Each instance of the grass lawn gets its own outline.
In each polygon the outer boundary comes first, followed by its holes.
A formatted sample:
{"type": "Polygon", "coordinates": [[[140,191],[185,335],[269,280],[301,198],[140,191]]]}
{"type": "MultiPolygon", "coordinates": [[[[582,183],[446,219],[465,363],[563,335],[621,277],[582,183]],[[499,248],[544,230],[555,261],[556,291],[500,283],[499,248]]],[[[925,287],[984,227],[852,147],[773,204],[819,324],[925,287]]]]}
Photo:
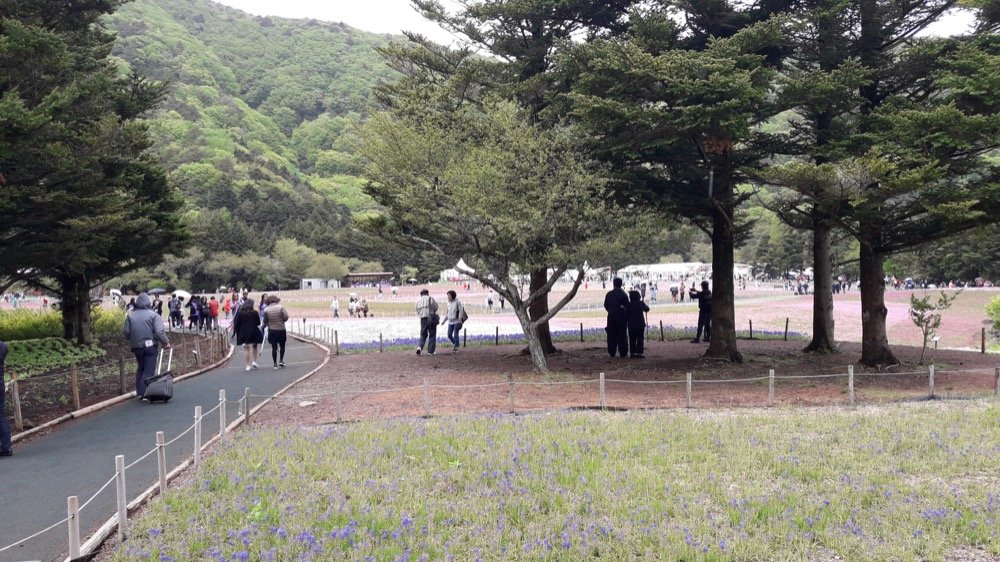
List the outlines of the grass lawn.
{"type": "Polygon", "coordinates": [[[916,404],[853,410],[765,410],[687,413],[567,413],[550,415],[469,417],[363,423],[316,429],[251,429],[208,459],[187,488],[168,492],[134,525],[132,538],[116,553],[115,560],[616,560],[822,560],[943,560],[958,547],[974,547],[997,556],[1000,548],[1000,404],[980,402],[916,404]]]}

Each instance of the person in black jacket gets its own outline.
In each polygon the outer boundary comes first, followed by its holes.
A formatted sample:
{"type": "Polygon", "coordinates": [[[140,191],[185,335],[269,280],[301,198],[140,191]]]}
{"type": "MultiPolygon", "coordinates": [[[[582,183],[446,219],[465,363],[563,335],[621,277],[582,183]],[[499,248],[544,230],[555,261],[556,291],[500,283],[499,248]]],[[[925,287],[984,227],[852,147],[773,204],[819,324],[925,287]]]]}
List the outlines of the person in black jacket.
{"type": "Polygon", "coordinates": [[[627,325],[628,317],[627,311],[629,303],[628,295],[622,288],[622,278],[614,278],[613,283],[613,289],[605,295],[604,307],[608,314],[606,331],[607,335],[608,352],[611,357],[615,357],[616,351],[623,359],[628,353],[627,325]]]}
{"type": "Polygon", "coordinates": [[[263,343],[263,336],[260,326],[260,316],[254,308],[254,300],[246,299],[239,309],[233,320],[233,334],[236,339],[237,345],[242,345],[244,349],[245,371],[258,368],[256,361],[258,354],[258,346],[263,343]]]}
{"type": "Polygon", "coordinates": [[[628,317],[627,321],[630,356],[634,358],[644,358],[644,339],[646,324],[645,313],[649,312],[649,308],[642,300],[641,292],[633,290],[629,292],[630,301],[628,307],[628,317]]]}
{"type": "Polygon", "coordinates": [[[711,325],[712,307],[712,293],[709,289],[709,283],[706,281],[701,281],[701,291],[696,290],[693,285],[690,291],[690,296],[692,300],[697,299],[699,309],[698,324],[696,336],[690,343],[699,343],[703,333],[705,343],[710,341],[712,329],[711,325]]]}

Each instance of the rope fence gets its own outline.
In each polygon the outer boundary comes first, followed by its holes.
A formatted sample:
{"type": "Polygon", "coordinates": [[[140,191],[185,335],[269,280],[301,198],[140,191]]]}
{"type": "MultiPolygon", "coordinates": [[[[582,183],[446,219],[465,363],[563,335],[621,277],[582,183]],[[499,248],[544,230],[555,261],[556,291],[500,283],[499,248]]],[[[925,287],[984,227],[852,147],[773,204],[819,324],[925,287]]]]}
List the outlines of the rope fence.
{"type": "MultiPolygon", "coordinates": [[[[718,392],[724,392],[726,385],[736,385],[768,383],[758,398],[752,391],[741,390],[742,396],[750,396],[751,400],[740,405],[760,405],[775,406],[781,393],[781,383],[787,385],[784,396],[788,402],[795,402],[795,391],[803,386],[789,383],[799,382],[844,380],[845,384],[839,392],[846,393],[846,405],[855,406],[859,404],[858,391],[878,390],[870,384],[859,389],[859,383],[865,379],[892,376],[926,380],[926,387],[911,386],[898,389],[896,400],[948,398],[951,393],[947,389],[943,396],[937,385],[943,375],[981,375],[992,379],[990,386],[978,384],[962,389],[980,396],[993,395],[1000,399],[1000,366],[993,368],[937,370],[932,364],[926,371],[912,371],[897,373],[855,373],[852,365],[845,372],[823,374],[777,375],[773,369],[765,376],[720,379],[696,377],[688,372],[683,379],[663,380],[608,379],[602,372],[598,378],[562,381],[517,381],[508,375],[508,381],[474,384],[435,384],[430,377],[425,377],[422,385],[374,389],[338,389],[328,392],[285,394],[275,400],[289,402],[334,399],[336,403],[336,422],[350,421],[343,411],[348,408],[371,409],[373,405],[364,401],[365,397],[390,394],[410,395],[412,405],[412,392],[424,390],[422,414],[429,417],[434,410],[434,394],[475,393],[506,388],[506,397],[494,396],[498,403],[505,398],[506,407],[494,407],[512,413],[539,410],[518,403],[518,389],[540,389],[573,386],[583,387],[586,393],[573,396],[584,404],[593,404],[600,408],[630,409],[636,397],[643,398],[642,408],[669,408],[678,406],[677,400],[687,408],[695,408],[699,397],[698,388],[714,388],[703,398],[717,398],[718,392]],[[662,396],[646,391],[637,395],[626,388],[675,387],[685,385],[684,395],[662,396]],[[617,398],[623,398],[616,405],[611,402],[617,398]],[[650,400],[660,398],[660,404],[650,400]]],[[[405,413],[406,401],[389,404],[398,415],[410,415],[415,412],[405,413]]],[[[544,401],[544,396],[521,397],[531,402],[544,401]]],[[[559,410],[549,401],[547,408],[543,403],[541,411],[559,410]]],[[[252,398],[268,398],[262,395],[248,395],[252,398]]]]}
{"type": "MultiPolygon", "coordinates": [[[[33,430],[70,417],[76,412],[110,399],[131,395],[135,392],[135,360],[130,351],[126,350],[102,363],[81,366],[75,365],[21,378],[15,370],[10,370],[11,379],[5,382],[6,392],[4,410],[15,433],[13,440],[17,441],[33,430]]],[[[172,372],[177,376],[193,373],[226,357],[230,349],[225,332],[201,335],[170,333],[176,351],[172,372]]]]}
{"type": "MultiPolygon", "coordinates": [[[[115,457],[115,474],[84,502],[80,505],[79,496],[67,497],[67,516],[43,529],[14,542],[0,547],[0,554],[21,547],[62,526],[67,525],[67,562],[92,553],[117,529],[119,544],[123,543],[129,535],[128,517],[130,512],[138,508],[155,494],[162,494],[171,479],[189,466],[200,467],[202,452],[210,446],[215,439],[224,439],[241,424],[249,422],[250,402],[249,388],[245,391],[244,398],[237,400],[228,400],[224,390],[220,389],[218,405],[203,413],[200,405],[194,409],[194,423],[168,441],[162,431],[156,433],[156,445],[126,466],[123,454],[115,457]],[[81,513],[112,486],[116,489],[116,512],[88,540],[81,542],[80,526],[81,513]],[[126,474],[155,455],[157,483],[130,501],[126,485],[126,474]],[[166,448],[193,434],[192,455],[167,472],[166,448]],[[207,441],[202,440],[203,423],[206,417],[218,412],[220,430],[207,441]],[[241,413],[233,423],[227,423],[226,405],[238,405],[241,413]]],[[[268,396],[253,396],[260,398],[273,398],[268,396]]]]}

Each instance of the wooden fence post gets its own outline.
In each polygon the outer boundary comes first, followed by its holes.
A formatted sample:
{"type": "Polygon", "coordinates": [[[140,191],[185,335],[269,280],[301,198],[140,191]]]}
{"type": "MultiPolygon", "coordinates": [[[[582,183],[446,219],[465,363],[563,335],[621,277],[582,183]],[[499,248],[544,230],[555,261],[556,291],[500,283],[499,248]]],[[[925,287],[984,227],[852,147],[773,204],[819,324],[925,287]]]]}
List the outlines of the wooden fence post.
{"type": "Polygon", "coordinates": [[[125,367],[125,362],[123,357],[118,357],[119,383],[119,394],[125,394],[126,390],[125,367]]]}
{"type": "Polygon", "coordinates": [[[196,337],[195,342],[195,348],[194,352],[196,357],[196,365],[200,367],[202,363],[200,341],[201,337],[196,337]]]}
{"type": "Polygon", "coordinates": [[[497,325],[496,329],[496,333],[495,340],[496,346],[499,346],[499,328],[497,325]]]}
{"type": "Polygon", "coordinates": [[[119,544],[123,544],[127,534],[127,499],[124,455],[118,455],[115,457],[116,477],[116,491],[118,522],[118,532],[119,544]]]}
{"type": "Polygon", "coordinates": [[[78,369],[77,364],[73,363],[70,368],[72,401],[73,401],[74,410],[79,410],[81,407],[79,390],[78,369]]]}
{"type": "Polygon", "coordinates": [[[166,453],[166,444],[164,432],[158,431],[156,434],[156,449],[159,484],[159,492],[161,495],[165,493],[167,484],[166,453]]]}
{"type": "Polygon", "coordinates": [[[515,388],[512,373],[508,373],[508,383],[509,405],[509,411],[511,414],[515,413],[515,388]]]}
{"type": "Polygon", "coordinates": [[[605,373],[602,371],[599,375],[599,397],[601,411],[606,409],[606,398],[605,377],[605,373]]]}
{"type": "MultiPolygon", "coordinates": [[[[20,400],[19,395],[19,387],[16,373],[12,373],[10,389],[14,416],[14,427],[16,431],[23,431],[23,420],[20,400]]],[[[4,384],[2,380],[0,380],[0,384],[4,384]]]]}
{"type": "Polygon", "coordinates": [[[195,407],[194,418],[194,442],[193,461],[196,468],[200,466],[202,437],[202,408],[200,405],[195,407]]]}
{"type": "Polygon", "coordinates": [[[851,407],[855,406],[855,395],[854,372],[854,366],[849,364],[848,369],[848,383],[849,403],[851,407]]]}
{"type": "Polygon", "coordinates": [[[384,348],[383,347],[383,335],[380,331],[379,338],[379,353],[382,353],[384,348]]]}
{"type": "Polygon", "coordinates": [[[80,557],[80,534],[79,511],[79,501],[77,496],[69,496],[67,500],[68,526],[68,551],[70,559],[75,559],[80,557]]]}
{"type": "Polygon", "coordinates": [[[986,327],[982,327],[981,330],[981,353],[984,354],[986,353],[986,327]]]}
{"type": "Polygon", "coordinates": [[[686,375],[686,402],[687,408],[693,408],[692,385],[692,373],[688,372],[686,375]]]}
{"type": "Polygon", "coordinates": [[[426,377],[423,379],[424,405],[424,416],[428,418],[430,417],[430,396],[429,381],[426,377]]]}
{"type": "Polygon", "coordinates": [[[753,340],[753,328],[752,319],[749,319],[749,339],[752,340],[753,340]]]}
{"type": "Polygon", "coordinates": [[[251,426],[250,425],[251,413],[251,405],[250,388],[245,386],[245,391],[243,400],[244,402],[244,416],[245,414],[244,422],[247,427],[251,426]]]}
{"type": "Polygon", "coordinates": [[[339,355],[339,336],[338,331],[334,331],[334,341],[335,355],[339,355]]]}
{"type": "Polygon", "coordinates": [[[789,322],[789,318],[787,316],[786,319],[784,334],[784,341],[787,341],[788,339],[789,322]]]}
{"type": "Polygon", "coordinates": [[[338,423],[342,421],[342,393],[339,384],[336,389],[335,396],[336,420],[338,423]]]}
{"type": "Polygon", "coordinates": [[[1000,397],[1000,366],[995,368],[995,395],[1000,397]]]}
{"type": "Polygon", "coordinates": [[[769,389],[768,406],[770,407],[774,406],[775,400],[775,372],[772,368],[769,371],[769,389]]]}
{"type": "Polygon", "coordinates": [[[226,414],[226,394],[225,389],[219,389],[219,404],[220,440],[224,441],[226,438],[226,429],[227,425],[226,414]]]}
{"type": "Polygon", "coordinates": [[[467,347],[467,329],[463,329],[463,341],[462,346],[463,348],[467,347]]]}
{"type": "Polygon", "coordinates": [[[929,367],[929,382],[928,380],[929,387],[929,391],[928,398],[932,400],[935,396],[935,365],[931,364],[929,367]]]}
{"type": "Polygon", "coordinates": [[[659,321],[660,335],[660,341],[663,342],[665,341],[665,336],[664,332],[663,321],[661,320],[659,321]]]}

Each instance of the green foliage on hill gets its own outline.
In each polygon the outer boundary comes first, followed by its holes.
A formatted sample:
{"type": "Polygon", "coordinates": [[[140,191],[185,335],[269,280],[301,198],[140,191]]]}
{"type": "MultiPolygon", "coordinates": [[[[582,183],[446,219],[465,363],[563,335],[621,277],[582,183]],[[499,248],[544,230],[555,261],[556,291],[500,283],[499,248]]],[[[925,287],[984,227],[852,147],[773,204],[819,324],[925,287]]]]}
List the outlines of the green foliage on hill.
{"type": "Polygon", "coordinates": [[[208,252],[269,253],[279,238],[288,236],[322,252],[357,253],[345,235],[351,212],[371,209],[374,205],[361,191],[362,182],[353,175],[352,130],[367,108],[374,83],[392,76],[375,49],[388,41],[385,36],[362,32],[342,24],[257,17],[205,0],[140,0],[126,4],[106,22],[120,35],[114,54],[124,62],[123,69],[132,68],[150,78],[170,82],[169,95],[151,120],[154,150],[187,200],[187,220],[195,234],[196,245],[208,252]]]}

